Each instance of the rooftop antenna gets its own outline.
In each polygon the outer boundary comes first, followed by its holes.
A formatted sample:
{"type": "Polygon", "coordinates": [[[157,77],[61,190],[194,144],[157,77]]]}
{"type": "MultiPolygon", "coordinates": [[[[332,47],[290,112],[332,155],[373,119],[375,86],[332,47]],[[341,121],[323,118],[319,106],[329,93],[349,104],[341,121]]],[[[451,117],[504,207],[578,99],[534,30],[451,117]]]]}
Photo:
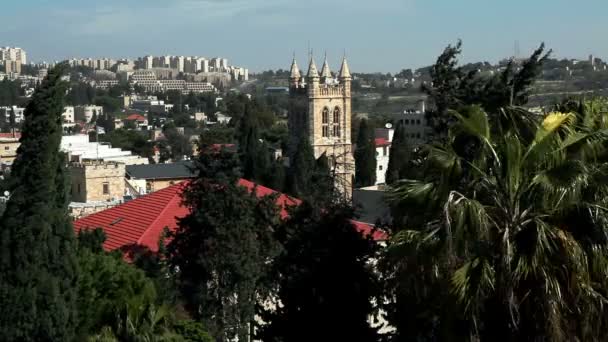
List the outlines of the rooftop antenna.
{"type": "Polygon", "coordinates": [[[514,56],[516,59],[519,58],[520,54],[520,45],[518,40],[515,41],[514,50],[514,56]]]}

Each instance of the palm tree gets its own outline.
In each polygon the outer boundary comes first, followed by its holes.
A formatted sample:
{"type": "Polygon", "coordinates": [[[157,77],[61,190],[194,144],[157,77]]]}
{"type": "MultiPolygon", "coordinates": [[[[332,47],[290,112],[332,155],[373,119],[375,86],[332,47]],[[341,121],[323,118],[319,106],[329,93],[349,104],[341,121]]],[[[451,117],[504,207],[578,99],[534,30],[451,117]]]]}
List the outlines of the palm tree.
{"type": "MultiPolygon", "coordinates": [[[[399,181],[389,197],[401,208],[407,208],[406,228],[396,233],[388,251],[387,262],[393,299],[393,320],[413,317],[417,328],[427,323],[426,337],[439,340],[461,340],[542,341],[602,340],[605,327],[608,284],[608,165],[603,162],[608,143],[607,116],[606,111],[591,110],[574,113],[553,112],[535,121],[532,114],[517,108],[501,109],[497,120],[491,124],[486,113],[479,107],[470,107],[462,113],[452,112],[457,121],[450,131],[447,144],[426,147],[425,176],[420,179],[399,181]],[[414,301],[414,306],[421,310],[408,317],[403,315],[406,303],[399,303],[400,298],[414,301]],[[465,323],[465,330],[455,329],[465,323]]],[[[403,322],[393,321],[397,328],[409,326],[403,322]]]]}

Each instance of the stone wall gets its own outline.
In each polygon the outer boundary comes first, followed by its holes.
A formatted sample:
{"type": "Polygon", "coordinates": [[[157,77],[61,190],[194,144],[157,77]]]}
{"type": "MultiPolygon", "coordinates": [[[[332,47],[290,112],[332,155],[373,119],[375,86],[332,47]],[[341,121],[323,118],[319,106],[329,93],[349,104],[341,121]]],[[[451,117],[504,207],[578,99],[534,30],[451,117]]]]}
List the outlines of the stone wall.
{"type": "Polygon", "coordinates": [[[92,161],[83,163],[73,163],[70,167],[72,187],[71,188],[73,202],[86,202],[109,201],[120,199],[125,195],[125,163],[92,161]],[[104,193],[104,184],[107,185],[108,192],[104,193]]]}

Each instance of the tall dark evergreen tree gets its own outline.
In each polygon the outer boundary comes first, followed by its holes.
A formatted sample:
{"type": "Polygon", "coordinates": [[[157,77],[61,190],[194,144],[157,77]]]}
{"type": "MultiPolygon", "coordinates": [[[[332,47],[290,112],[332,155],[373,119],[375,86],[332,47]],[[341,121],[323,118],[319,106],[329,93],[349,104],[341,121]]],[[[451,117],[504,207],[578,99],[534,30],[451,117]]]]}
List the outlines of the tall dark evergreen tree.
{"type": "Polygon", "coordinates": [[[298,146],[292,160],[290,162],[290,166],[288,176],[288,192],[293,196],[304,199],[312,197],[312,178],[315,171],[315,159],[313,150],[307,136],[302,136],[298,142],[298,146]]]}
{"type": "Polygon", "coordinates": [[[241,117],[238,129],[238,141],[239,157],[241,162],[244,178],[253,181],[260,182],[264,182],[265,178],[268,174],[270,166],[270,157],[267,145],[260,141],[257,120],[251,104],[245,104],[245,108],[243,116],[241,117]]]}
{"type": "Polygon", "coordinates": [[[20,148],[12,169],[10,190],[11,196],[0,222],[0,328],[3,341],[70,341],[74,336],[77,319],[77,267],[73,229],[67,212],[68,196],[68,184],[65,171],[65,157],[59,152],[62,130],[61,123],[66,85],[61,79],[63,65],[52,70],[34,94],[26,109],[20,148]]]}
{"type": "Polygon", "coordinates": [[[386,183],[390,185],[401,179],[405,178],[408,169],[410,157],[412,152],[411,148],[407,142],[407,137],[403,123],[399,122],[396,127],[391,146],[389,156],[389,161],[386,173],[386,183]]]}
{"type": "Polygon", "coordinates": [[[307,341],[360,341],[365,342],[378,340],[377,331],[368,325],[368,320],[373,311],[372,300],[379,295],[377,280],[371,267],[367,262],[375,250],[374,242],[362,236],[350,222],[353,212],[351,208],[339,206],[321,208],[305,202],[298,208],[294,209],[278,234],[284,246],[284,252],[277,258],[275,269],[278,282],[278,297],[282,305],[273,312],[262,315],[269,324],[262,329],[260,337],[265,341],[271,342],[278,341],[302,342],[307,341]]]}
{"type": "Polygon", "coordinates": [[[196,163],[198,177],[190,182],[184,192],[184,204],[192,210],[190,214],[179,221],[179,226],[167,247],[169,263],[176,268],[177,283],[189,312],[197,319],[207,324],[212,334],[219,341],[231,341],[236,335],[241,342],[248,340],[254,318],[256,302],[259,294],[264,291],[263,280],[270,266],[268,262],[273,258],[277,247],[272,233],[279,222],[279,213],[274,197],[257,198],[256,194],[238,185],[239,174],[235,171],[239,163],[234,154],[223,151],[219,153],[201,153],[196,163]]]}
{"type": "Polygon", "coordinates": [[[368,125],[367,120],[362,120],[359,127],[356,149],[354,154],[355,162],[355,187],[362,187],[374,185],[376,180],[376,149],[373,128],[368,125]]]}
{"type": "Polygon", "coordinates": [[[15,133],[16,123],[16,115],[14,107],[11,107],[11,109],[9,117],[9,125],[11,132],[12,133],[14,134],[15,133]]]}

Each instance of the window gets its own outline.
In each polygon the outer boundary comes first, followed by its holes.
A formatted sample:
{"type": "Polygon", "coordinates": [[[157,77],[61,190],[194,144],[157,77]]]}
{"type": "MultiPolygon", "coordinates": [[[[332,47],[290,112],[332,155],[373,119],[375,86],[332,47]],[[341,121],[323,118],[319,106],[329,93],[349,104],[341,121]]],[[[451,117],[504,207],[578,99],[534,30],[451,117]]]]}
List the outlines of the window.
{"type": "Polygon", "coordinates": [[[417,126],[418,124],[419,126],[421,122],[418,118],[416,121],[417,126]]]}
{"type": "Polygon", "coordinates": [[[326,107],[325,107],[322,112],[322,136],[325,137],[329,137],[329,109],[326,107]]]}
{"type": "Polygon", "coordinates": [[[342,136],[341,135],[341,128],[340,130],[341,124],[340,126],[341,120],[341,112],[339,107],[335,107],[333,114],[333,136],[338,137],[342,136]]]}
{"type": "Polygon", "coordinates": [[[77,191],[80,195],[81,191],[81,187],[80,182],[77,186],[77,191]]]}
{"type": "Polygon", "coordinates": [[[380,172],[381,171],[383,170],[383,166],[381,164],[379,167],[380,172]]]}
{"type": "Polygon", "coordinates": [[[405,122],[406,125],[409,125],[409,119],[406,119],[405,122]]]}
{"type": "Polygon", "coordinates": [[[417,138],[421,138],[421,134],[419,133],[417,133],[416,136],[417,138]]]}
{"type": "Polygon", "coordinates": [[[103,193],[104,195],[108,195],[110,194],[109,183],[107,182],[105,182],[102,184],[103,188],[103,193]]]}
{"type": "Polygon", "coordinates": [[[10,147],[9,146],[5,146],[4,148],[6,151],[10,150],[10,147]]]}
{"type": "Polygon", "coordinates": [[[383,148],[383,156],[387,156],[387,148],[385,145],[383,148]]]}

